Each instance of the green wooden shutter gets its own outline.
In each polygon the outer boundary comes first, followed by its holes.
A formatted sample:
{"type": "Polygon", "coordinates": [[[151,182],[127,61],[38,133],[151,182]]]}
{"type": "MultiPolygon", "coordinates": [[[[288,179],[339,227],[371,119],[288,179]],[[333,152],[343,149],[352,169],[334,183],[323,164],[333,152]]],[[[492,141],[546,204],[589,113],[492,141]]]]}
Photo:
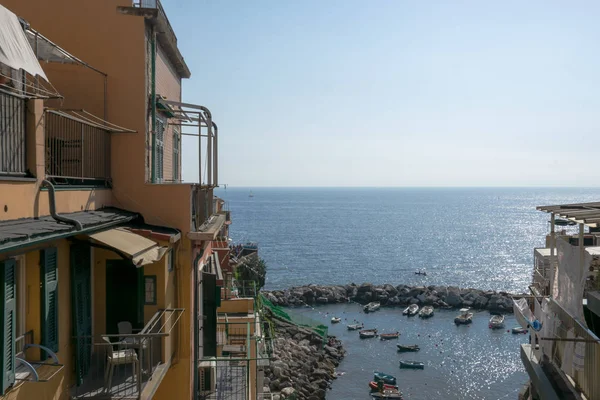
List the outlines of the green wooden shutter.
{"type": "Polygon", "coordinates": [[[1,275],[1,295],[5,305],[2,309],[3,338],[2,367],[3,374],[0,394],[3,394],[6,389],[15,382],[15,345],[16,289],[16,264],[15,260],[6,260],[0,264],[2,268],[1,275]]]}
{"type": "Polygon", "coordinates": [[[204,273],[202,275],[203,303],[203,309],[202,311],[204,319],[202,333],[203,337],[204,355],[205,357],[216,356],[217,344],[217,324],[216,299],[215,290],[216,292],[216,277],[214,274],[204,273]]]}
{"type": "MultiPolygon", "coordinates": [[[[41,344],[47,347],[54,352],[58,352],[58,285],[57,248],[48,248],[41,251],[41,323],[41,344]]],[[[49,357],[42,351],[42,360],[49,357]]]]}
{"type": "Polygon", "coordinates": [[[90,248],[88,245],[78,243],[71,246],[70,250],[71,282],[71,293],[72,297],[71,301],[73,325],[73,335],[75,338],[75,369],[77,386],[81,385],[89,370],[91,362],[92,338],[91,297],[91,269],[90,248]]]}

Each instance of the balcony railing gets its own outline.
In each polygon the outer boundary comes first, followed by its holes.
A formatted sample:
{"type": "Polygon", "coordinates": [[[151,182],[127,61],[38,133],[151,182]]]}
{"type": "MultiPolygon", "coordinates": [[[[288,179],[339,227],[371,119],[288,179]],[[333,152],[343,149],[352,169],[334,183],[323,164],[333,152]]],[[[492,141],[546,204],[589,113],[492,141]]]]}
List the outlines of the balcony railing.
{"type": "Polygon", "coordinates": [[[104,399],[138,399],[142,397],[147,385],[160,385],[160,380],[154,378],[162,374],[162,369],[169,367],[176,344],[171,332],[177,325],[184,309],[169,309],[158,311],[139,334],[103,334],[95,337],[89,336],[80,336],[74,337],[75,346],[78,350],[76,355],[77,383],[71,390],[71,398],[80,399],[100,397],[104,399]]]}
{"type": "Polygon", "coordinates": [[[26,99],[0,89],[0,175],[17,176],[25,176],[27,171],[26,154],[26,99]]]}
{"type": "Polygon", "coordinates": [[[110,133],[99,126],[71,116],[51,110],[47,110],[45,116],[46,173],[47,177],[56,181],[72,184],[97,184],[110,185],[110,133]]]}

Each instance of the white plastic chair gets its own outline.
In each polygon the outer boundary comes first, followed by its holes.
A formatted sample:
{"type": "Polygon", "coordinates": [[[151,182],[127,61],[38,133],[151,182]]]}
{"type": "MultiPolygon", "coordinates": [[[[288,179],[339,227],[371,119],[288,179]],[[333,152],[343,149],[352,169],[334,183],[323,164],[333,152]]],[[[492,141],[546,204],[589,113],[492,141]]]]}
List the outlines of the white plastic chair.
{"type": "Polygon", "coordinates": [[[110,392],[112,385],[112,380],[115,366],[128,364],[132,364],[133,370],[133,381],[138,382],[138,392],[139,390],[139,383],[138,379],[139,364],[137,354],[134,349],[126,349],[114,351],[113,344],[108,337],[102,335],[102,339],[107,342],[108,346],[107,355],[107,366],[105,370],[105,390],[110,392]]]}
{"type": "MultiPolygon", "coordinates": [[[[119,341],[129,347],[140,350],[140,352],[144,351],[146,352],[148,348],[148,341],[146,338],[142,338],[138,339],[130,336],[128,337],[119,337],[119,341]]],[[[127,321],[122,321],[117,324],[119,334],[129,335],[133,334],[133,328],[131,322],[127,321]]],[[[149,370],[150,368],[150,360],[146,353],[139,355],[147,359],[146,363],[149,370]]]]}

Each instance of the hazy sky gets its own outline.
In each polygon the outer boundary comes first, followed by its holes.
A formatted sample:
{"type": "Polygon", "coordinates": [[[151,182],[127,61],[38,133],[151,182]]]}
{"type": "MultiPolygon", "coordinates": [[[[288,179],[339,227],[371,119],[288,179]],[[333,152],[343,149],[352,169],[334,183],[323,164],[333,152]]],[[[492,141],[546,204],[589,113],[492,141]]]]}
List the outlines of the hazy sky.
{"type": "MultiPolygon", "coordinates": [[[[209,107],[220,129],[220,183],[236,186],[598,186],[600,170],[596,162],[600,140],[600,55],[598,51],[600,2],[529,1],[467,1],[237,0],[162,0],[193,78],[184,81],[184,100],[209,107]]],[[[197,180],[197,153],[193,137],[184,139],[184,180],[197,180]]]]}

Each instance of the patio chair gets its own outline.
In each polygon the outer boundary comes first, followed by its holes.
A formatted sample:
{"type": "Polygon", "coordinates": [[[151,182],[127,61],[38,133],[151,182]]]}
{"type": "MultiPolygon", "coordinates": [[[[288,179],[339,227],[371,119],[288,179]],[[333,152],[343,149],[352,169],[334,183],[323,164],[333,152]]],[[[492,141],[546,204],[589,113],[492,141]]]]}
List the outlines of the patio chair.
{"type": "Polygon", "coordinates": [[[115,366],[121,365],[132,364],[133,380],[137,382],[138,392],[140,388],[140,383],[138,379],[139,365],[137,354],[134,349],[121,349],[114,351],[113,344],[108,337],[102,335],[102,339],[107,342],[108,346],[107,355],[107,366],[106,366],[104,379],[105,383],[105,390],[110,392],[112,385],[112,380],[115,366]]]}
{"type": "MultiPolygon", "coordinates": [[[[146,358],[146,368],[150,369],[150,360],[147,353],[148,349],[148,340],[145,338],[135,338],[130,336],[128,337],[119,337],[119,342],[129,347],[129,348],[138,349],[145,352],[144,355],[140,354],[140,358],[142,357],[146,358]]],[[[118,332],[120,334],[129,335],[133,334],[133,328],[131,322],[127,321],[122,321],[117,324],[118,332]]]]}

